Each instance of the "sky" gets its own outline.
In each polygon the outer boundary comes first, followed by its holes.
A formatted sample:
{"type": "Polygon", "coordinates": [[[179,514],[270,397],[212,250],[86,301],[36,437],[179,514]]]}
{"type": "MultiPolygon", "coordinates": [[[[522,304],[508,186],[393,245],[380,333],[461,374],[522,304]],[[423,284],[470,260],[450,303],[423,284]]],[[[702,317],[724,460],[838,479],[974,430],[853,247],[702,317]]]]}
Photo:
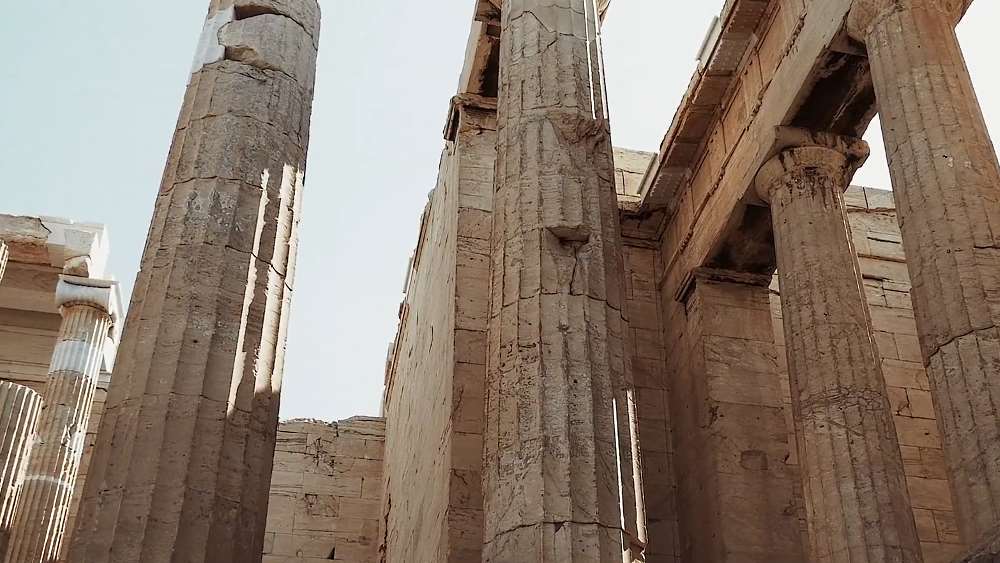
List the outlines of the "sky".
{"type": "MultiPolygon", "coordinates": [[[[295,294],[286,363],[281,417],[332,420],[379,413],[387,349],[394,336],[408,258],[416,241],[420,214],[435,183],[449,98],[455,93],[469,29],[473,0],[321,0],[324,14],[295,294]]],[[[9,2],[0,23],[0,171],[8,187],[0,190],[0,212],[64,217],[108,225],[112,247],[110,271],[122,282],[127,302],[144,244],[154,200],[208,1],[172,0],[169,4],[130,0],[9,2]]],[[[614,0],[604,32],[605,60],[615,145],[655,152],[691,78],[699,45],[723,0],[614,0]]],[[[1000,1],[978,0],[958,30],[990,130],[1000,133],[1000,82],[992,49],[1000,1]]],[[[867,135],[873,155],[855,178],[855,184],[890,187],[877,121],[867,135]]]]}

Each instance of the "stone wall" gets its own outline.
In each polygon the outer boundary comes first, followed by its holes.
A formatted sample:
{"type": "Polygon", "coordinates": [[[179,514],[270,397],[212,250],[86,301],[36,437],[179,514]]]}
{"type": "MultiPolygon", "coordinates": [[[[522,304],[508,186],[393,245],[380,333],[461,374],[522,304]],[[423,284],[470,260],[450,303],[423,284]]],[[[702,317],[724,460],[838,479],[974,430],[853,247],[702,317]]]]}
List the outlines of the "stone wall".
{"type": "Polygon", "coordinates": [[[382,483],[382,466],[385,430],[384,420],[380,418],[355,417],[334,423],[303,420],[283,422],[279,426],[270,494],[263,559],[262,563],[317,563],[330,560],[348,563],[374,563],[377,559],[382,483]]]}
{"type": "Polygon", "coordinates": [[[625,295],[629,326],[628,341],[630,345],[626,352],[631,355],[632,374],[636,387],[636,398],[644,480],[644,494],[648,535],[647,560],[662,563],[675,563],[680,561],[678,551],[676,489],[673,465],[673,449],[665,370],[665,352],[662,342],[662,322],[655,282],[656,250],[640,246],[632,246],[627,240],[624,249],[625,295]]]}
{"type": "MultiPolygon", "coordinates": [[[[666,360],[663,342],[663,321],[657,286],[659,262],[659,252],[655,242],[634,237],[635,232],[626,232],[623,236],[626,317],[629,326],[626,351],[631,357],[632,376],[636,389],[636,399],[644,478],[644,499],[646,512],[648,542],[646,553],[647,562],[674,563],[679,562],[676,483],[673,462],[673,449],[667,381],[665,376],[666,360]]],[[[620,206],[627,208],[637,201],[642,178],[654,154],[615,147],[616,187],[620,206]]]]}
{"type": "Polygon", "coordinates": [[[455,101],[457,124],[442,155],[439,180],[425,211],[400,313],[400,327],[388,367],[384,409],[387,420],[387,451],[383,515],[385,528],[383,561],[397,563],[421,561],[448,562],[479,561],[482,544],[482,514],[481,469],[489,278],[489,252],[496,136],[494,111],[455,101]]]}
{"type": "MultiPolygon", "coordinates": [[[[910,284],[891,191],[851,186],[845,197],[864,282],[904,463],[912,505],[926,563],[941,563],[952,561],[962,548],[953,512],[940,439],[926,373],[923,367],[909,292],[910,284]]],[[[785,400],[790,403],[784,353],[779,291],[775,280],[772,297],[775,339],[779,346],[778,357],[784,377],[785,400]]],[[[799,490],[799,505],[801,510],[801,494],[799,490]]]]}

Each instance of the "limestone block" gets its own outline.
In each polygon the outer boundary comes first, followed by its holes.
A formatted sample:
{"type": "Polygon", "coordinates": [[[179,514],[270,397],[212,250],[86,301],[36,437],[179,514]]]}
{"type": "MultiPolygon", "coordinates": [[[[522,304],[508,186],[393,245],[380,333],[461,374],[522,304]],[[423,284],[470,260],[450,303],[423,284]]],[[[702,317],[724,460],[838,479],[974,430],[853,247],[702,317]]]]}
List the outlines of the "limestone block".
{"type": "MultiPolygon", "coordinates": [[[[263,14],[229,23],[219,31],[219,42],[224,46],[226,58],[263,70],[275,70],[294,77],[305,89],[311,89],[315,81],[315,62],[317,50],[314,40],[299,23],[287,17],[269,14],[263,14]]],[[[298,4],[311,4],[310,0],[298,4]]]]}
{"type": "MultiPolygon", "coordinates": [[[[679,536],[666,543],[651,535],[651,544],[681,561],[802,561],[803,555],[793,497],[797,477],[789,463],[793,447],[790,442],[771,321],[771,305],[765,281],[756,285],[717,280],[709,270],[698,271],[685,303],[672,304],[686,311],[682,341],[668,357],[670,416],[674,444],[667,454],[652,458],[645,454],[647,472],[645,482],[659,484],[655,497],[647,484],[647,508],[662,512],[676,510],[679,536]],[[676,465],[676,494],[664,479],[672,473],[676,465]]],[[[647,449],[647,426],[641,426],[643,450],[647,449]]],[[[655,441],[667,439],[654,434],[655,441]]]]}
{"type": "Polygon", "coordinates": [[[318,49],[319,34],[321,22],[321,11],[318,2],[310,1],[282,0],[234,0],[235,19],[244,19],[258,15],[271,13],[286,16],[302,27],[307,34],[313,39],[315,45],[318,49]]]}
{"type": "Polygon", "coordinates": [[[381,451],[373,452],[366,444],[378,444],[381,448],[384,425],[382,419],[359,418],[331,423],[304,420],[284,422],[280,425],[281,440],[277,446],[276,459],[281,459],[281,468],[273,473],[266,529],[265,561],[270,557],[281,557],[283,561],[310,561],[314,559],[364,563],[376,561],[382,485],[381,451]]]}

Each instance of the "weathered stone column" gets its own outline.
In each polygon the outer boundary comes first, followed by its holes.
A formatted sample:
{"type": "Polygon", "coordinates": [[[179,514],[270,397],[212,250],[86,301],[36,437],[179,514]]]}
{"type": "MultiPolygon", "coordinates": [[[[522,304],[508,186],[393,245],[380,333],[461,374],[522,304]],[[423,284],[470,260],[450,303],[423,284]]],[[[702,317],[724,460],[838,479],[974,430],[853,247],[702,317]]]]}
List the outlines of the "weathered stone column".
{"type": "Polygon", "coordinates": [[[62,275],[56,290],[56,302],[62,316],[60,333],[54,349],[45,390],[44,403],[38,423],[37,439],[30,455],[21,498],[17,509],[5,563],[37,563],[57,560],[64,537],[64,531],[83,451],[85,437],[105,345],[112,320],[111,309],[113,290],[112,283],[62,275]]]}
{"type": "Polygon", "coordinates": [[[0,554],[5,553],[19,500],[29,456],[33,445],[38,417],[42,403],[41,395],[26,387],[5,381],[0,383],[0,554]]]}
{"type": "Polygon", "coordinates": [[[1000,344],[1000,197],[1000,168],[954,29],[964,3],[960,0],[856,0],[849,21],[850,33],[867,44],[908,267],[911,275],[913,304],[942,437],[961,537],[972,544],[1000,522],[1000,344]]]}
{"type": "Polygon", "coordinates": [[[2,240],[0,240],[0,281],[2,281],[6,265],[8,259],[9,253],[6,243],[2,240]]]}
{"type": "Polygon", "coordinates": [[[605,106],[597,14],[592,0],[507,0],[502,9],[497,181],[492,248],[492,286],[484,466],[485,528],[484,562],[622,561],[623,548],[640,558],[644,536],[635,440],[635,411],[623,343],[622,283],[623,269],[608,119],[605,106]]]}
{"type": "Polygon", "coordinates": [[[904,471],[879,358],[842,196],[854,171],[869,153],[866,143],[828,136],[829,146],[810,146],[786,149],[765,164],[757,176],[758,192],[771,204],[791,391],[810,541],[810,562],[920,562],[922,558],[907,491],[904,471]]]}
{"type": "Polygon", "coordinates": [[[316,0],[213,0],[167,163],[122,340],[69,555],[74,563],[140,562],[240,563],[261,558],[274,448],[286,329],[293,284],[297,229],[304,176],[319,29],[320,10],[316,0]]]}

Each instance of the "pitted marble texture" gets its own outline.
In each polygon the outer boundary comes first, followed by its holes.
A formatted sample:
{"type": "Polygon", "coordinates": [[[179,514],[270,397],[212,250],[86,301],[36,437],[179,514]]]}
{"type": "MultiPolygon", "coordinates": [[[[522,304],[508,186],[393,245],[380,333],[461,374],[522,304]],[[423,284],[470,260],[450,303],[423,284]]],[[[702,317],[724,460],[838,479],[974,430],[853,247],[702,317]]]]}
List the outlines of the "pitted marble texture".
{"type": "Polygon", "coordinates": [[[823,563],[843,561],[881,563],[887,561],[921,563],[922,556],[906,486],[905,475],[882,370],[842,195],[858,162],[849,155],[868,154],[864,141],[835,143],[843,151],[819,145],[785,149],[766,164],[758,174],[758,187],[770,203],[777,257],[795,431],[798,444],[810,544],[810,562],[823,563]]]}
{"type": "Polygon", "coordinates": [[[597,7],[593,0],[510,0],[503,3],[501,21],[497,172],[494,230],[492,240],[492,279],[484,464],[485,562],[520,562],[621,561],[623,549],[640,559],[645,540],[639,461],[635,453],[636,411],[623,306],[623,263],[608,119],[605,105],[597,7]]]}
{"type": "Polygon", "coordinates": [[[867,41],[873,26],[896,13],[917,8],[931,10],[939,13],[954,25],[958,22],[971,0],[854,0],[847,22],[847,28],[852,37],[863,42],[867,41]]]}
{"type": "Polygon", "coordinates": [[[211,0],[208,18],[231,9],[233,18],[217,32],[224,58],[203,66],[191,75],[164,171],[120,349],[67,560],[76,563],[112,563],[124,559],[149,563],[240,563],[261,558],[268,492],[275,441],[311,117],[319,9],[315,0],[211,0]]]}
{"type": "Polygon", "coordinates": [[[860,2],[856,7],[881,8],[864,34],[879,111],[908,266],[911,275],[913,303],[923,357],[930,378],[961,537],[970,545],[992,529],[1000,519],[1000,387],[996,374],[1000,359],[1000,203],[995,195],[1000,185],[1000,167],[955,31],[955,10],[961,3],[942,0],[860,2]]]}

